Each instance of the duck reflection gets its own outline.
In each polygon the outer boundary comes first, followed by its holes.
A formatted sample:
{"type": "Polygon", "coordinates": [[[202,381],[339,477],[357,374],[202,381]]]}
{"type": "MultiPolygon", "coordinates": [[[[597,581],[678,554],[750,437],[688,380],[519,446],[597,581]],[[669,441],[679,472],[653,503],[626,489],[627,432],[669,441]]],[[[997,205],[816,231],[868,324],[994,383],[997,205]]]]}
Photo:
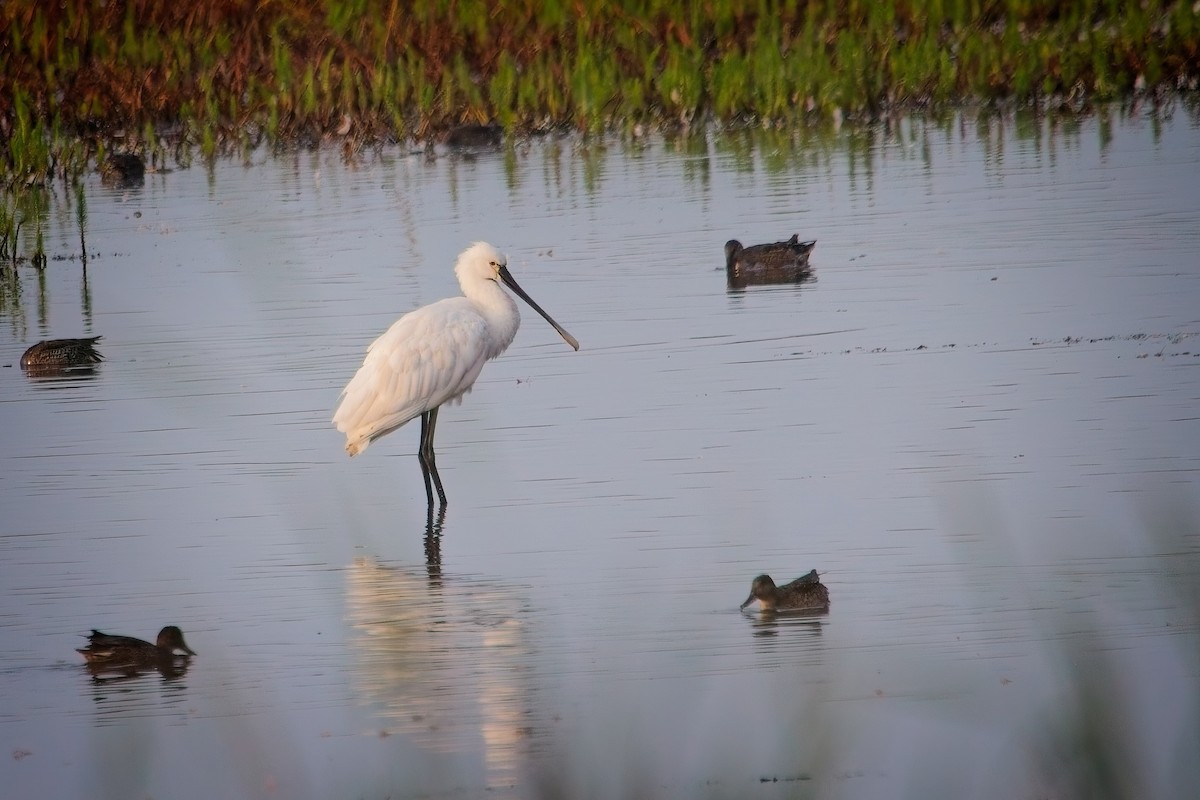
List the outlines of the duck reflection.
{"type": "Polygon", "coordinates": [[[186,675],[189,665],[189,660],[168,656],[149,661],[130,663],[89,663],[85,665],[94,683],[99,684],[122,682],[133,680],[146,676],[157,674],[165,681],[174,681],[186,675]]]}
{"type": "Polygon", "coordinates": [[[532,732],[531,690],[527,682],[534,660],[527,629],[527,602],[511,588],[485,581],[445,576],[438,570],[386,565],[369,558],[357,558],[348,571],[347,619],[356,634],[351,637],[355,682],[362,700],[375,706],[391,732],[409,734],[423,746],[439,752],[469,752],[483,739],[489,786],[515,782],[518,768],[532,732]]]}
{"type": "Polygon", "coordinates": [[[105,725],[121,718],[150,716],[165,713],[174,714],[182,711],[188,685],[183,679],[190,664],[190,656],[196,654],[187,646],[178,627],[167,626],[160,632],[155,644],[130,637],[109,635],[93,629],[87,647],[77,649],[85,660],[97,717],[96,724],[105,725]]]}
{"type": "Polygon", "coordinates": [[[821,618],[827,616],[827,612],[797,611],[783,613],[766,612],[753,616],[751,620],[753,635],[757,638],[770,639],[784,633],[788,633],[784,640],[791,641],[793,634],[818,639],[823,635],[824,622],[821,618]]]}
{"type": "Polygon", "coordinates": [[[164,659],[154,664],[147,663],[121,666],[87,665],[88,683],[95,727],[102,728],[114,725],[127,725],[129,720],[163,716],[183,718],[187,715],[188,682],[185,677],[188,667],[188,661],[164,659]]]}

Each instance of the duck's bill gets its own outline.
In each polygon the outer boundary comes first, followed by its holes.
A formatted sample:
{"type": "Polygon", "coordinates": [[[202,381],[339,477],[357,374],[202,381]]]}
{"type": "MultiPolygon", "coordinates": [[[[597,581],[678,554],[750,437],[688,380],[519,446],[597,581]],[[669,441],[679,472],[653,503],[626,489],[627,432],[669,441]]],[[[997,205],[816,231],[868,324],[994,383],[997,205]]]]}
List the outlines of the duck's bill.
{"type": "Polygon", "coordinates": [[[198,654],[185,644],[180,644],[177,648],[177,652],[181,651],[189,656],[194,656],[198,654]]]}
{"type": "Polygon", "coordinates": [[[740,605],[739,610],[743,610],[755,601],[756,597],[752,594],[740,605]]]}
{"type": "Polygon", "coordinates": [[[577,340],[561,326],[546,312],[519,286],[506,267],[502,266],[499,270],[500,278],[508,287],[546,320],[574,350],[578,351],[580,346],[577,340]]]}

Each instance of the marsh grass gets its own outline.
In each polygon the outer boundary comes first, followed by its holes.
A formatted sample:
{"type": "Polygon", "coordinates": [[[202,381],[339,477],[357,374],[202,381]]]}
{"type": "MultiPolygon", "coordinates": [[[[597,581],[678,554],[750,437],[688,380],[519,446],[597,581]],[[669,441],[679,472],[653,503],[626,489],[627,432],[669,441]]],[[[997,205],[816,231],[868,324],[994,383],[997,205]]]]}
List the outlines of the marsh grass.
{"type": "Polygon", "coordinates": [[[1137,4],[1082,0],[1065,5],[1024,0],[913,0],[881,3],[870,0],[816,0],[803,4],[732,0],[687,5],[657,0],[488,3],[481,0],[375,4],[360,0],[301,0],[295,3],[224,0],[190,3],[11,0],[0,5],[0,30],[7,31],[0,81],[0,117],[6,183],[36,183],[84,169],[102,142],[116,142],[139,153],[165,135],[198,147],[203,156],[271,141],[315,145],[349,123],[353,143],[426,136],[460,123],[495,121],[511,131],[566,127],[595,131],[648,122],[687,124],[701,120],[794,123],[809,117],[873,116],[887,109],[936,106],[968,99],[1081,104],[1147,87],[1194,88],[1200,64],[1200,24],[1193,3],[1158,0],[1137,4]]]}
{"type": "Polygon", "coordinates": [[[30,186],[15,190],[0,190],[0,269],[5,269],[28,263],[39,269],[44,268],[48,262],[44,240],[44,224],[48,217],[50,206],[49,191],[42,186],[30,186]]]}

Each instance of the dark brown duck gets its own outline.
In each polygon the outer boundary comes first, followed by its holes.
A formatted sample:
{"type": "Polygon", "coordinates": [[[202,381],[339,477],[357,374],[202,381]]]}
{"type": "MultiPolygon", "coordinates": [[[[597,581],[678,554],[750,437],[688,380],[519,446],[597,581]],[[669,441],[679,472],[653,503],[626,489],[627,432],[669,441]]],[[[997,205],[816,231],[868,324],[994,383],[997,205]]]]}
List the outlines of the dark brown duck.
{"type": "Polygon", "coordinates": [[[66,369],[74,367],[85,367],[94,365],[103,361],[103,357],[96,348],[96,343],[103,337],[95,336],[84,338],[53,339],[39,342],[26,350],[20,360],[20,365],[23,369],[52,368],[66,369]]]}
{"type": "Polygon", "coordinates": [[[745,247],[737,240],[729,240],[725,246],[727,276],[731,283],[749,283],[753,282],[776,283],[797,281],[809,273],[809,257],[816,244],[816,240],[800,242],[797,235],[793,235],[789,240],[745,247]]]}
{"type": "Polygon", "coordinates": [[[778,588],[768,574],[761,574],[753,580],[750,595],[739,608],[744,609],[757,599],[763,611],[827,611],[829,607],[829,595],[827,587],[820,583],[818,572],[814,569],[807,574],[778,588]]]}
{"type": "Polygon", "coordinates": [[[175,626],[165,626],[159,633],[155,644],[132,637],[106,634],[94,629],[88,638],[89,644],[84,648],[77,648],[89,665],[106,664],[139,664],[152,663],[165,659],[173,659],[180,656],[191,656],[196,654],[185,642],[181,629],[175,626]]]}

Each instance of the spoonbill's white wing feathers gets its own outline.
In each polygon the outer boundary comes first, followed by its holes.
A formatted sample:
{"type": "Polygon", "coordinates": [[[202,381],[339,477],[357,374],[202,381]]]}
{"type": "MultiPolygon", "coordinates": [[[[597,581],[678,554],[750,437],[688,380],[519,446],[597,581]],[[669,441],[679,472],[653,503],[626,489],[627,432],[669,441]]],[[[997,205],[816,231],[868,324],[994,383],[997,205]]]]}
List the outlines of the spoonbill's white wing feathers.
{"type": "Polygon", "coordinates": [[[459,398],[469,391],[487,360],[500,354],[488,345],[488,324],[467,297],[455,297],[439,301],[406,314],[370,345],[364,362],[344,391],[333,419],[336,428],[347,435],[346,451],[352,456],[362,452],[373,440],[394,430],[422,413],[459,398]]]}

